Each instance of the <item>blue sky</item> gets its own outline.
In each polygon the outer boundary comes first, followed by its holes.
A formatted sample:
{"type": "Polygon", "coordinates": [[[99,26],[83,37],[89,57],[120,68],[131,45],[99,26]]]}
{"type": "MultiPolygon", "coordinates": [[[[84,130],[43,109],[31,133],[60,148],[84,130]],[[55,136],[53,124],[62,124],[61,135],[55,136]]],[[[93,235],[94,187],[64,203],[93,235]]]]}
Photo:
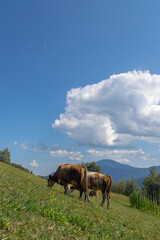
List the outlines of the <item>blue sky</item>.
{"type": "Polygon", "coordinates": [[[107,158],[139,167],[146,167],[154,165],[160,165],[160,120],[159,98],[160,84],[160,30],[159,26],[160,20],[160,4],[159,0],[149,1],[123,1],[93,1],[63,1],[29,1],[5,1],[1,0],[0,27],[0,84],[1,88],[0,101],[0,151],[7,147],[11,153],[11,161],[20,164],[30,169],[36,174],[45,175],[55,170],[60,163],[75,163],[83,161],[85,162],[107,158]]]}

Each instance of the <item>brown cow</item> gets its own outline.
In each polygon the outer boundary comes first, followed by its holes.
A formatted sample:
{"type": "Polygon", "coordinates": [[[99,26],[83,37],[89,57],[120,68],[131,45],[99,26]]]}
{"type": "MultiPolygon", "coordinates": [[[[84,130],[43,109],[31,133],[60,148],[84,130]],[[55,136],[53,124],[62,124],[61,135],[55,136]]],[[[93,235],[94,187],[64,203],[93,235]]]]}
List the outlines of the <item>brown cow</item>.
{"type": "Polygon", "coordinates": [[[84,166],[75,165],[69,164],[61,164],[56,171],[53,176],[49,175],[48,184],[49,187],[51,187],[56,183],[57,183],[64,186],[65,192],[66,195],[67,191],[68,184],[71,184],[77,188],[80,192],[80,198],[81,198],[84,191],[85,195],[85,202],[87,198],[89,200],[87,197],[88,191],[88,183],[87,172],[87,168],[84,166]]]}
{"type": "MultiPolygon", "coordinates": [[[[110,198],[110,193],[112,182],[112,177],[108,175],[101,174],[96,172],[89,172],[88,170],[88,189],[91,189],[95,191],[100,190],[101,190],[102,194],[102,199],[101,206],[103,206],[106,199],[107,196],[107,207],[109,210],[110,198]]],[[[75,189],[80,190],[77,187],[73,186],[69,186],[69,193],[73,192],[75,189]]],[[[89,197],[87,194],[87,196],[89,202],[89,197]]]]}

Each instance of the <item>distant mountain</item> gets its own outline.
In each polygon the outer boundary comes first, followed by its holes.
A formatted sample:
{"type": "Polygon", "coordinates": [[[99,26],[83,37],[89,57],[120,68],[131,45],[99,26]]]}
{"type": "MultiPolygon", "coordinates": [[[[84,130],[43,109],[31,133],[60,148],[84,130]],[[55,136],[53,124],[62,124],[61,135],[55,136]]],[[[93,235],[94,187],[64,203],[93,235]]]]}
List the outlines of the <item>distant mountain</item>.
{"type": "MultiPolygon", "coordinates": [[[[143,182],[145,177],[149,175],[150,169],[152,167],[146,168],[139,168],[130,166],[130,165],[118,163],[118,162],[108,159],[102,159],[104,160],[97,161],[96,164],[100,166],[102,170],[102,173],[106,174],[111,175],[114,181],[118,181],[121,179],[122,179],[126,180],[132,178],[130,177],[134,177],[138,185],[141,186],[143,182]]],[[[160,172],[160,166],[155,166],[157,172],[160,172]]]]}
{"type": "MultiPolygon", "coordinates": [[[[49,177],[49,175],[45,176],[43,176],[43,178],[48,179],[49,177]]],[[[50,175],[52,176],[55,172],[52,172],[50,175]]]]}

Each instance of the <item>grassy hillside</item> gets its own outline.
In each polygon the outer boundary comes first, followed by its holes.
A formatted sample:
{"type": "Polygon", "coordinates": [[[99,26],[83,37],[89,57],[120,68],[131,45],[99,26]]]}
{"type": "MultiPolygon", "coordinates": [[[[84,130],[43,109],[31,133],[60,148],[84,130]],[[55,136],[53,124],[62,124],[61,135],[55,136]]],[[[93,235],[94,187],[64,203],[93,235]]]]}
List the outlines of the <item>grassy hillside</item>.
{"type": "Polygon", "coordinates": [[[76,191],[67,197],[63,193],[64,191],[62,187],[57,185],[50,189],[47,188],[45,180],[20,170],[7,165],[0,162],[0,239],[83,239],[112,239],[116,240],[123,239],[141,239],[160,239],[160,217],[155,216],[129,207],[128,198],[117,194],[112,194],[111,207],[108,211],[106,202],[104,206],[100,208],[101,196],[97,203],[96,198],[92,198],[90,203],[86,203],[77,199],[78,193],[76,191]]]}

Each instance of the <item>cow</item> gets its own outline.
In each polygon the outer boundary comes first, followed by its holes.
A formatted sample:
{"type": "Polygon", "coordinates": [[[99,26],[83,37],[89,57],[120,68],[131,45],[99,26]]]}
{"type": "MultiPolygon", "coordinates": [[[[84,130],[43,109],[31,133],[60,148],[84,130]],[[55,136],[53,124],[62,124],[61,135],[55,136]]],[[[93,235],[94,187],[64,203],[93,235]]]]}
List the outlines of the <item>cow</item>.
{"type": "Polygon", "coordinates": [[[94,195],[96,198],[97,200],[99,196],[99,190],[95,191],[94,190],[90,190],[89,195],[89,196],[93,197],[94,195]]]}
{"type": "Polygon", "coordinates": [[[103,206],[106,199],[107,197],[107,207],[109,210],[110,200],[110,193],[112,182],[112,177],[109,175],[102,174],[95,172],[89,172],[88,170],[88,188],[94,190],[94,191],[101,190],[102,194],[102,199],[101,206],[103,206]]]}
{"type": "Polygon", "coordinates": [[[57,183],[63,186],[64,186],[65,192],[64,191],[65,195],[67,192],[68,184],[70,184],[76,187],[80,192],[80,198],[79,196],[80,200],[82,197],[83,191],[85,195],[85,202],[87,198],[88,201],[90,200],[87,197],[88,193],[88,183],[87,172],[88,172],[86,167],[82,165],[63,164],[61,164],[56,171],[53,176],[49,175],[48,182],[48,187],[52,187],[55,183],[57,183]]]}
{"type": "MultiPolygon", "coordinates": [[[[106,175],[95,172],[89,172],[88,170],[88,189],[90,189],[96,192],[96,191],[101,190],[102,194],[102,199],[101,206],[103,206],[106,199],[107,197],[107,207],[109,210],[110,200],[110,193],[112,182],[112,177],[110,175],[106,175]]],[[[67,190],[69,190],[68,193],[70,193],[74,191],[75,189],[80,190],[75,186],[69,186],[67,190]]],[[[87,194],[87,198],[89,202],[89,197],[87,194]]]]}

